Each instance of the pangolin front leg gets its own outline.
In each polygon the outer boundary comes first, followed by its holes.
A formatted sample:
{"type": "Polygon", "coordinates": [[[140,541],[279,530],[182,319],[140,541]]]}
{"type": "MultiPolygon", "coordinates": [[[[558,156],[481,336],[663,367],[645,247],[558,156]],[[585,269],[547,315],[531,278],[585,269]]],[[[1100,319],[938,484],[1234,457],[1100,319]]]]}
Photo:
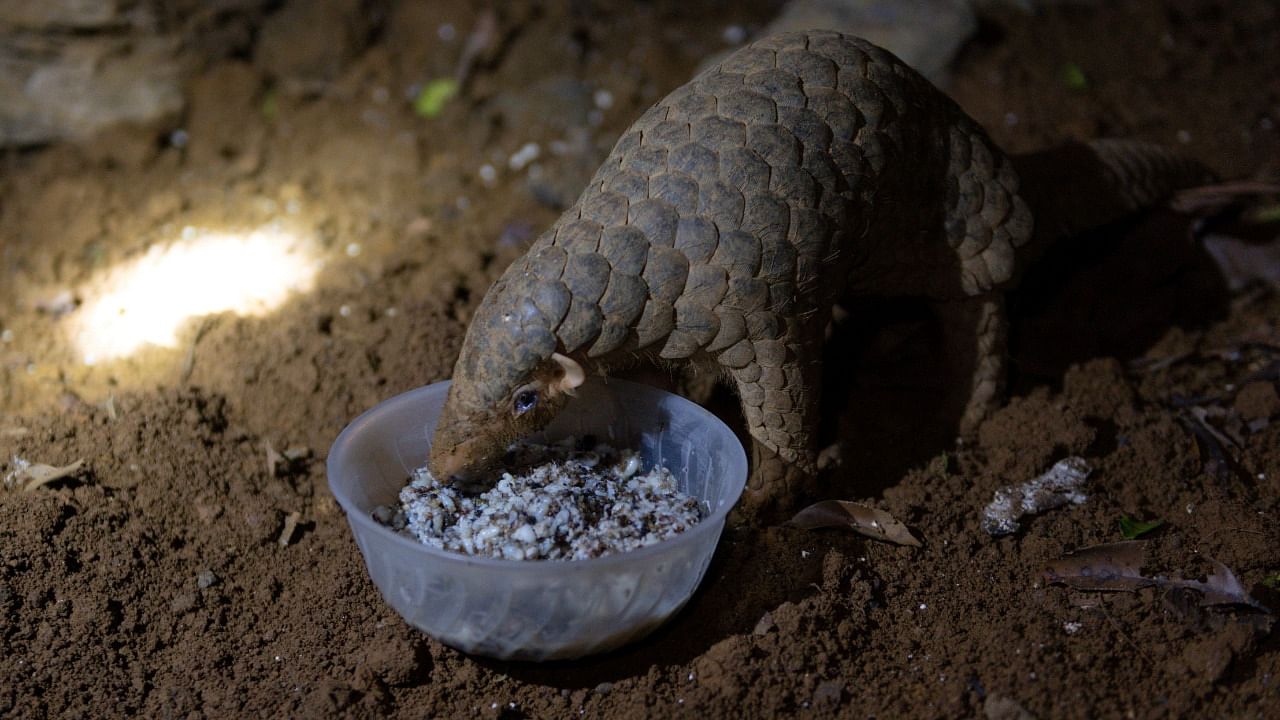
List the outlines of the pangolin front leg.
{"type": "Polygon", "coordinates": [[[816,475],[817,437],[822,379],[821,356],[821,335],[810,325],[802,334],[789,340],[755,343],[754,359],[746,365],[728,370],[740,397],[743,415],[752,439],[750,476],[742,500],[742,508],[748,515],[765,516],[789,509],[789,500],[812,492],[816,475]]]}
{"type": "Polygon", "coordinates": [[[974,436],[980,424],[998,407],[1003,392],[1006,372],[1007,324],[1003,294],[992,293],[975,297],[939,302],[934,307],[941,326],[943,356],[946,362],[951,406],[942,408],[947,415],[959,419],[958,431],[963,436],[974,436]]]}

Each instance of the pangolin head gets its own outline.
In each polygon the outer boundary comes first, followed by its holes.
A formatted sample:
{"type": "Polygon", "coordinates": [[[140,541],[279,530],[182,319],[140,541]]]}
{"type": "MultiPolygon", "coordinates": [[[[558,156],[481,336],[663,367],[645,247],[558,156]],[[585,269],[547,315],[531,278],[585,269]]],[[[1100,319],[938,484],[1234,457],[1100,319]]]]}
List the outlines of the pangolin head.
{"type": "Polygon", "coordinates": [[[573,392],[586,378],[580,363],[557,351],[557,341],[548,321],[528,296],[512,287],[506,275],[486,294],[467,331],[432,443],[428,464],[430,472],[443,483],[473,488],[486,486],[496,479],[491,475],[512,441],[542,429],[561,410],[573,392]]]}

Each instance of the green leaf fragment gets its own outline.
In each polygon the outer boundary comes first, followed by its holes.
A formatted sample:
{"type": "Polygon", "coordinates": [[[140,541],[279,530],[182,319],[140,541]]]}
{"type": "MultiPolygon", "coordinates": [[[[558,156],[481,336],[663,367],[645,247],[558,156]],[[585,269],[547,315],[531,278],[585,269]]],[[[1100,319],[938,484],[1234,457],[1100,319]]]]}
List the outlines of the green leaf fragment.
{"type": "Polygon", "coordinates": [[[1252,213],[1252,221],[1259,224],[1280,222],[1280,204],[1261,207],[1252,213]]]}
{"type": "Polygon", "coordinates": [[[431,118],[439,115],[448,101],[458,92],[458,85],[453,79],[441,78],[432,81],[426,84],[413,101],[413,109],[415,113],[424,118],[431,118]]]}
{"type": "Polygon", "coordinates": [[[1280,572],[1273,573],[1265,577],[1262,581],[1262,585],[1263,585],[1273,590],[1280,591],[1280,572]]]}
{"type": "Polygon", "coordinates": [[[261,114],[268,120],[274,120],[278,113],[279,106],[277,93],[273,90],[264,93],[261,105],[261,114]]]}
{"type": "Polygon", "coordinates": [[[1126,540],[1132,540],[1142,536],[1162,526],[1165,521],[1160,519],[1149,521],[1139,521],[1122,515],[1119,522],[1122,535],[1126,540]]]}
{"type": "Polygon", "coordinates": [[[1078,65],[1074,63],[1068,63],[1063,68],[1062,76],[1064,82],[1067,87],[1073,90],[1084,90],[1088,88],[1088,80],[1082,68],[1078,65]]]}

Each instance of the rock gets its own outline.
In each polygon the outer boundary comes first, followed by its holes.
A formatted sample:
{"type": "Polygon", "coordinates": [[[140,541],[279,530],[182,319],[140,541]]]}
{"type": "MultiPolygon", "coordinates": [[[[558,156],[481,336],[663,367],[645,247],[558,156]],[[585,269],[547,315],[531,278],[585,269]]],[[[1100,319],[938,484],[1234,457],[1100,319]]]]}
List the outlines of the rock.
{"type": "Polygon", "coordinates": [[[217,583],[219,579],[217,575],[211,570],[204,570],[197,575],[197,585],[199,589],[206,589],[217,583]]]}
{"type": "Polygon", "coordinates": [[[67,37],[56,42],[34,35],[17,35],[0,42],[0,145],[33,145],[61,139],[83,140],[119,123],[148,124],[176,116],[184,105],[176,59],[176,43],[168,38],[67,37]]]}

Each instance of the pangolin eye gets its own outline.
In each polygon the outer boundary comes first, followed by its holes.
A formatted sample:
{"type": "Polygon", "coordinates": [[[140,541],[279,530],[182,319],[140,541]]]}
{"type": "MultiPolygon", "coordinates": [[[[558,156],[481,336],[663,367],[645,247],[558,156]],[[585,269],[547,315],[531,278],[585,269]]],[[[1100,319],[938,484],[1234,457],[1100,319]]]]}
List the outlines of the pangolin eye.
{"type": "Polygon", "coordinates": [[[530,410],[535,407],[538,401],[538,393],[534,390],[524,390],[517,393],[514,399],[514,411],[516,415],[520,415],[530,410]]]}

